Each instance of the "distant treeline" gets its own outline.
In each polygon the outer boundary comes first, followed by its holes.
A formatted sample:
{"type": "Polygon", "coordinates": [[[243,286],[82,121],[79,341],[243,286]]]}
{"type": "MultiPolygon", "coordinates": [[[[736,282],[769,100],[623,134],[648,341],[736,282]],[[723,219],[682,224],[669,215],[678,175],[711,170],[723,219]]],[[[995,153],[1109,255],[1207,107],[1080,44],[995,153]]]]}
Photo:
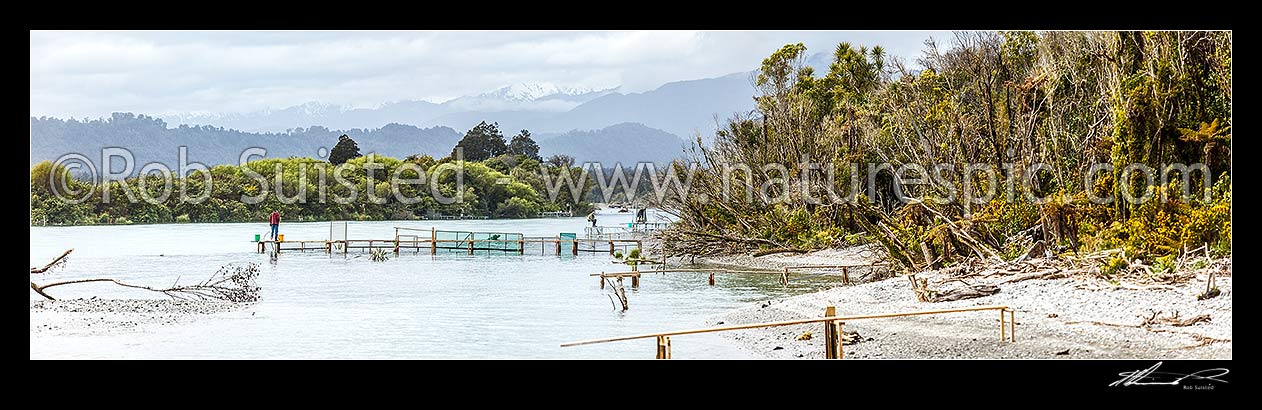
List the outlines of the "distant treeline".
{"type": "Polygon", "coordinates": [[[493,124],[482,123],[470,130],[457,144],[465,154],[481,161],[459,161],[451,155],[438,159],[428,155],[412,155],[404,159],[360,154],[355,140],[342,136],[329,155],[331,162],[305,157],[253,160],[243,166],[219,165],[208,168],[208,176],[194,171],[185,176],[156,173],[98,184],[73,177],[66,168],[44,160],[31,169],[31,224],[78,224],[200,222],[240,222],[265,220],[270,211],[279,210],[287,220],[363,220],[414,219],[436,213],[447,215],[472,215],[506,218],[533,217],[548,211],[570,211],[580,214],[591,211],[592,178],[586,178],[570,157],[554,156],[546,160],[538,158],[538,148],[525,130],[509,142],[493,124]],[[569,189],[563,176],[573,182],[574,190],[569,189]],[[549,188],[559,193],[551,199],[549,188]]]}
{"type": "MultiPolygon", "coordinates": [[[[251,147],[266,148],[268,158],[303,157],[318,157],[320,148],[328,148],[343,134],[355,139],[364,152],[401,158],[412,155],[446,156],[462,136],[458,130],[443,126],[426,128],[394,123],[371,129],[358,128],[339,130],[320,126],[300,127],[277,133],[257,133],[206,125],[171,125],[157,118],[129,113],[114,113],[109,118],[87,119],[30,117],[31,165],[43,160],[54,160],[66,154],[75,153],[85,155],[99,170],[103,148],[120,147],[129,150],[136,165],[133,174],[145,163],[160,162],[173,169],[178,168],[179,146],[187,147],[187,161],[209,165],[239,164],[241,153],[251,147]]],[[[620,123],[589,131],[575,130],[563,133],[547,133],[535,137],[543,156],[568,155],[580,162],[597,161],[612,166],[614,162],[633,163],[639,161],[665,163],[682,156],[685,142],[674,135],[636,123],[620,123]]],[[[113,172],[122,172],[117,159],[113,172]]],[[[520,130],[504,130],[515,134],[520,130]]]]}
{"type": "Polygon", "coordinates": [[[167,123],[157,118],[129,113],[114,113],[110,118],[85,120],[30,117],[32,163],[55,159],[66,153],[82,153],[100,169],[101,149],[105,147],[121,147],[131,152],[137,166],[152,162],[160,162],[173,169],[178,166],[179,146],[187,147],[188,161],[210,165],[225,164],[239,164],[239,158],[244,150],[253,147],[266,148],[268,158],[301,157],[317,157],[320,147],[329,148],[343,133],[356,140],[363,151],[398,157],[416,154],[440,157],[446,155],[461,137],[460,132],[448,127],[422,128],[410,125],[391,124],[375,129],[332,130],[321,126],[291,129],[284,133],[253,133],[206,125],[198,126],[181,125],[169,128],[167,123]]]}

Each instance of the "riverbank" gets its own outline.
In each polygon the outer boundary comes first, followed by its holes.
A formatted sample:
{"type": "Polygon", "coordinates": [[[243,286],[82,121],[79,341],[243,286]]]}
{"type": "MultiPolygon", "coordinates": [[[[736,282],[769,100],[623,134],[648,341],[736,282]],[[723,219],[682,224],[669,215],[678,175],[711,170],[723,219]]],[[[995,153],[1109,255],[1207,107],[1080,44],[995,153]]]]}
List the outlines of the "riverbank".
{"type": "MultiPolygon", "coordinates": [[[[857,342],[844,346],[846,358],[896,358],[915,359],[938,358],[1170,358],[1231,359],[1232,283],[1229,266],[1215,278],[1220,296],[1200,301],[1196,296],[1205,290],[1208,275],[1203,273],[1181,284],[1136,288],[1111,286],[1101,280],[1076,277],[1008,282],[1017,275],[965,278],[969,285],[995,285],[1001,290],[993,295],[970,299],[933,303],[917,301],[909,279],[901,276],[850,286],[840,286],[813,293],[754,303],[711,318],[709,325],[729,325],[820,317],[827,306],[836,306],[838,315],[888,313],[983,305],[1007,305],[1016,309],[1016,343],[1000,342],[997,313],[989,311],[898,318],[862,320],[844,324],[846,333],[858,331],[857,342]],[[1209,319],[1194,319],[1205,314],[1209,319]]],[[[819,336],[821,325],[799,325],[721,333],[744,349],[766,358],[824,358],[823,336],[798,340],[806,331],[819,336]]],[[[726,259],[725,263],[772,269],[792,264],[834,264],[862,262],[863,250],[850,248],[799,255],[775,255],[759,258],[744,256],[726,259]]],[[[927,273],[916,276],[943,288],[964,286],[945,274],[927,273]]]]}

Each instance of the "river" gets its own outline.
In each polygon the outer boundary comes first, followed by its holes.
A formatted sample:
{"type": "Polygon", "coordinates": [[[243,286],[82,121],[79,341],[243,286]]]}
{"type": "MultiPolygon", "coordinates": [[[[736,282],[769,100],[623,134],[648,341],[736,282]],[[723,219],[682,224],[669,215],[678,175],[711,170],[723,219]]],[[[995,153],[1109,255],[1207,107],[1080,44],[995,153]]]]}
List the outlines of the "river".
{"type": "MultiPolygon", "coordinates": [[[[231,312],[199,315],[174,323],[86,335],[32,331],[30,358],[224,358],[263,359],[441,358],[564,359],[653,358],[656,343],[650,339],[561,348],[562,342],[593,338],[706,326],[706,318],[747,303],[816,290],[824,283],[805,279],[783,288],[775,275],[719,275],[715,286],[709,286],[703,273],[645,274],[638,290],[628,287],[629,311],[619,312],[591,273],[626,269],[605,253],[557,256],[528,251],[525,255],[479,252],[475,255],[412,253],[406,252],[385,262],[371,262],[365,253],[286,252],[274,258],[255,252],[254,235],[267,231],[267,224],[179,224],[116,226],[31,227],[31,266],[42,266],[69,247],[75,249],[65,268],[33,280],[105,277],[154,286],[204,279],[221,266],[232,263],[257,263],[260,267],[261,300],[231,312]]],[[[582,234],[585,218],[518,220],[349,222],[348,235],[351,239],[392,238],[395,226],[522,233],[528,236],[554,236],[561,231],[582,234]]],[[[673,337],[672,357],[687,359],[742,358],[751,357],[715,333],[673,337]]],[[[162,298],[158,294],[103,284],[81,284],[49,289],[57,298],[162,298]]],[[[282,223],[281,230],[288,240],[325,240],[329,235],[329,222],[282,223]]],[[[600,214],[600,226],[626,224],[634,214],[600,214]]],[[[31,300],[43,299],[31,291],[31,300]]]]}

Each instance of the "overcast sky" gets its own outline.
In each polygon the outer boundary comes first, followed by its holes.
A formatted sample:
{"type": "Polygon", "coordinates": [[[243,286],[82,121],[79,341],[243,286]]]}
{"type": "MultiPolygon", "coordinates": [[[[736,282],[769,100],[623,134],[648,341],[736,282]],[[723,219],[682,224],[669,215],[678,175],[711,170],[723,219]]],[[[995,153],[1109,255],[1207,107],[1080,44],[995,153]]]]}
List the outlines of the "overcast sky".
{"type": "Polygon", "coordinates": [[[331,32],[295,31],[236,32],[160,31],[133,32],[32,31],[30,35],[30,111],[32,116],[101,117],[120,110],[146,114],[244,112],[293,106],[311,101],[358,107],[376,107],[386,102],[412,99],[440,102],[463,95],[478,94],[519,82],[540,82],[600,89],[622,86],[622,92],[642,92],[672,81],[706,78],[755,69],[763,58],[785,43],[804,42],[812,53],[829,52],[841,41],[885,47],[890,55],[912,60],[919,55],[925,38],[947,41],[951,33],[898,31],[876,32],[816,31],[650,31],[628,32],[571,31],[468,31],[422,32],[347,31],[331,32]]]}

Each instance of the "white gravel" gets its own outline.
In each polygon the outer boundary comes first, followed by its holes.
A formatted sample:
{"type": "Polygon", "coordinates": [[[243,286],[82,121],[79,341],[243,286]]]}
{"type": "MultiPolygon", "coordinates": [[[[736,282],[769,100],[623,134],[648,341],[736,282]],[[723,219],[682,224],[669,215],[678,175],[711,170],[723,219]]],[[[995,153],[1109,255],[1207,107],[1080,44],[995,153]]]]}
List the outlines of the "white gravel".
{"type": "Polygon", "coordinates": [[[198,301],[147,299],[103,299],[94,297],[89,299],[45,300],[30,300],[30,331],[32,336],[43,334],[93,335],[122,331],[131,331],[146,325],[165,325],[178,323],[201,315],[238,310],[245,305],[220,301],[198,301]]]}
{"type": "MultiPolygon", "coordinates": [[[[1000,285],[999,293],[981,298],[937,303],[918,302],[907,278],[902,276],[781,299],[755,303],[712,318],[708,324],[737,324],[821,317],[828,305],[836,306],[839,315],[887,313],[982,305],[1007,305],[1016,309],[1016,343],[1000,342],[998,313],[994,311],[956,313],[899,318],[859,320],[844,324],[844,331],[858,331],[861,342],[843,347],[846,358],[1130,358],[1134,359],[1177,358],[1231,359],[1232,277],[1218,275],[1216,282],[1222,293],[1217,297],[1198,302],[1196,295],[1205,289],[1205,275],[1168,290],[1080,290],[1081,279],[1030,280],[1000,285]],[[1160,323],[1146,328],[1107,325],[1138,325],[1154,311],[1160,311],[1163,318],[1176,313],[1184,319],[1205,313],[1212,319],[1182,328],[1160,323]],[[1227,340],[1203,345],[1194,335],[1227,340]]],[[[727,332],[722,333],[743,348],[767,358],[824,358],[822,323],[727,332]],[[807,330],[813,333],[811,340],[796,340],[807,330]]],[[[994,284],[1007,276],[985,281],[970,279],[971,284],[994,284]]],[[[953,286],[944,282],[943,289],[953,286]]]]}

